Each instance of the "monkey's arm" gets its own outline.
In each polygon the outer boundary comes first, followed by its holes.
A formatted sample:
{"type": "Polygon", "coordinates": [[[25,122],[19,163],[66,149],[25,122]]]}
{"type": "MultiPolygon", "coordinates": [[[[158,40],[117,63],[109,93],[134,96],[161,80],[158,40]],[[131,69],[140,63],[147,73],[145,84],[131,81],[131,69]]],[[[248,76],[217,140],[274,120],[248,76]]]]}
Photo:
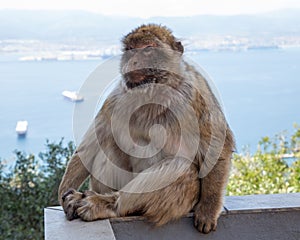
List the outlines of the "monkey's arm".
{"type": "Polygon", "coordinates": [[[89,175],[88,171],[82,162],[77,152],[75,152],[75,153],[71,159],[67,167],[62,180],[59,187],[58,193],[58,197],[61,204],[62,204],[62,197],[65,192],[69,189],[73,188],[77,190],[80,186],[89,175]]]}
{"type": "MultiPolygon", "coordinates": [[[[105,130],[104,126],[107,126],[106,122],[101,118],[101,114],[98,114],[93,124],[90,126],[81,143],[76,150],[68,165],[60,185],[58,192],[58,199],[66,214],[67,219],[71,220],[78,217],[76,210],[78,206],[79,201],[82,199],[83,195],[82,193],[76,191],[88,176],[92,174],[92,168],[95,163],[95,159],[100,150],[100,145],[103,140],[105,130]],[[96,134],[98,130],[99,134],[96,134]]],[[[103,167],[103,158],[98,158],[99,162],[98,165],[101,170],[103,167]]]]}
{"type": "Polygon", "coordinates": [[[227,182],[230,164],[230,155],[224,159],[219,159],[214,167],[209,174],[200,180],[200,199],[198,203],[195,207],[195,226],[199,231],[204,233],[208,233],[215,230],[217,225],[217,220],[219,216],[222,209],[223,203],[223,199],[224,191],[227,182]]]}
{"type": "Polygon", "coordinates": [[[205,82],[200,82],[201,86],[198,90],[196,97],[198,105],[193,107],[197,110],[199,121],[200,141],[196,162],[199,164],[200,189],[199,203],[195,206],[195,226],[200,232],[207,233],[216,229],[217,221],[221,211],[223,203],[223,197],[228,179],[230,168],[230,164],[232,153],[235,147],[234,138],[220,107],[208,86],[205,82]]]}
{"type": "Polygon", "coordinates": [[[198,160],[200,169],[199,173],[200,181],[200,192],[199,201],[195,208],[195,226],[200,232],[207,233],[216,229],[217,224],[217,220],[220,214],[223,204],[223,199],[225,190],[229,175],[232,152],[234,148],[234,142],[232,134],[226,122],[223,124],[220,123],[215,126],[208,124],[210,132],[205,134],[205,130],[200,128],[200,132],[203,133],[200,139],[200,152],[198,160]],[[220,126],[224,127],[224,129],[219,129],[220,126]],[[210,139],[205,139],[208,135],[210,139]]]}
{"type": "Polygon", "coordinates": [[[93,165],[95,156],[99,150],[99,145],[95,127],[96,125],[97,117],[101,119],[101,115],[99,114],[89,128],[84,136],[82,141],[76,150],[69,163],[68,164],[59,188],[58,195],[61,204],[63,194],[68,190],[72,188],[77,190],[87,177],[89,176],[91,167],[93,165]]]}
{"type": "MultiPolygon", "coordinates": [[[[102,192],[104,186],[102,182],[108,186],[109,186],[115,182],[123,182],[121,178],[115,174],[112,170],[122,168],[126,161],[115,143],[112,135],[111,128],[110,119],[113,102],[109,96],[100,111],[84,136],[82,141],[68,165],[59,188],[58,196],[59,200],[65,211],[69,220],[76,218],[76,212],[78,200],[82,199],[82,193],[76,191],[89,175],[93,176],[90,187],[95,191],[102,192]],[[118,167],[111,169],[113,168],[107,167],[113,165],[114,162],[118,167]],[[110,162],[109,159],[113,159],[110,162]]],[[[105,188],[111,190],[111,189],[107,187],[105,188]]]]}
{"type": "MultiPolygon", "coordinates": [[[[103,117],[103,114],[100,112],[96,117],[94,121],[89,128],[84,136],[82,141],[77,148],[68,165],[62,180],[59,188],[58,195],[60,203],[62,203],[62,198],[65,192],[72,188],[77,190],[84,181],[91,173],[96,157],[99,153],[101,149],[100,144],[106,137],[108,131],[107,128],[108,125],[103,117]]],[[[100,169],[103,164],[104,159],[100,158],[98,165],[100,169]]]]}
{"type": "Polygon", "coordinates": [[[59,187],[58,193],[58,197],[61,204],[64,193],[70,189],[75,189],[77,190],[84,181],[90,174],[95,158],[99,151],[101,142],[105,136],[107,125],[108,125],[103,116],[103,112],[100,111],[88,129],[83,138],[80,144],[77,148],[69,163],[65,172],[62,180],[59,187]]]}

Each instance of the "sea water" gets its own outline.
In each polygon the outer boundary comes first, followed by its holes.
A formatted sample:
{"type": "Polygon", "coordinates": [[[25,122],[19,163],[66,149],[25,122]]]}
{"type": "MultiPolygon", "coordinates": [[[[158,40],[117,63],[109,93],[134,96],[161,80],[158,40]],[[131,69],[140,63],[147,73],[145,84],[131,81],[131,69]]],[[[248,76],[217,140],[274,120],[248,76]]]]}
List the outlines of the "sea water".
{"type": "MultiPolygon", "coordinates": [[[[258,50],[234,52],[227,51],[221,52],[198,52],[188,57],[201,66],[210,76],[219,93],[226,116],[236,138],[238,151],[242,150],[243,146],[248,146],[251,151],[255,151],[258,141],[264,136],[272,136],[285,130],[291,133],[293,129],[293,123],[300,123],[300,49],[288,49],[258,50]]],[[[58,142],[63,136],[66,141],[73,140],[73,131],[72,126],[74,105],[83,103],[74,103],[63,98],[61,94],[62,90],[78,90],[89,75],[102,61],[98,60],[80,61],[33,61],[23,62],[4,56],[0,56],[0,158],[10,162],[14,161],[13,152],[16,149],[31,153],[44,152],[46,139],[58,142]],[[19,138],[14,130],[18,120],[25,120],[29,121],[28,132],[25,138],[19,138]]]]}

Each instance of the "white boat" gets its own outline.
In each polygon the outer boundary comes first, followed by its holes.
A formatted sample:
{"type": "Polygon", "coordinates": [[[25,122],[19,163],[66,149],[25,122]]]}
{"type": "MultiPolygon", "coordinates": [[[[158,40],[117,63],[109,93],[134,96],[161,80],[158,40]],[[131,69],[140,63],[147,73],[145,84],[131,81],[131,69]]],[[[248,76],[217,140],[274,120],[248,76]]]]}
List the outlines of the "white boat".
{"type": "Polygon", "coordinates": [[[69,99],[69,100],[77,102],[78,101],[83,101],[83,96],[79,95],[77,92],[73,91],[63,91],[62,94],[64,97],[69,99]]]}
{"type": "Polygon", "coordinates": [[[25,135],[27,133],[28,123],[27,121],[18,121],[16,127],[16,129],[15,129],[18,135],[25,135]]]}

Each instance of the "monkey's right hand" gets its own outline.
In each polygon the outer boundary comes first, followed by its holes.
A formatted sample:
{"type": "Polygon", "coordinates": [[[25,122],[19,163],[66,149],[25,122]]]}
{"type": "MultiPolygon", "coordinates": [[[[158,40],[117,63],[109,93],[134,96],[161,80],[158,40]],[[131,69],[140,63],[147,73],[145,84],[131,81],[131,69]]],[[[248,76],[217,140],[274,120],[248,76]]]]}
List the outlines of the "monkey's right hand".
{"type": "Polygon", "coordinates": [[[83,197],[83,193],[79,192],[72,188],[71,188],[62,195],[62,199],[61,203],[65,213],[68,220],[72,220],[80,217],[78,215],[77,212],[77,208],[80,207],[79,204],[80,201],[83,197]]]}

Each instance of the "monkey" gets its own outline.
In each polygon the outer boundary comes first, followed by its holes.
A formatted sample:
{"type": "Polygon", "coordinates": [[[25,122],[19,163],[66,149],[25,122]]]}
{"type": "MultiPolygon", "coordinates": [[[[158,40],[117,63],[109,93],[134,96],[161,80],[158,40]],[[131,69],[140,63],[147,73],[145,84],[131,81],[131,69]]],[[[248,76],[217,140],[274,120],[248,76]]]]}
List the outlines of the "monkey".
{"type": "Polygon", "coordinates": [[[69,162],[59,187],[58,197],[68,220],[79,218],[85,221],[135,215],[142,215],[150,222],[159,226],[178,219],[194,210],[194,225],[201,233],[208,233],[216,230],[218,219],[223,206],[223,198],[229,174],[231,157],[235,147],[234,136],[226,120],[218,101],[205,77],[183,58],[184,48],[180,41],[176,39],[167,27],[154,24],[140,25],[122,39],[123,52],[120,63],[121,79],[113,91],[108,96],[69,162]],[[79,192],[78,188],[89,176],[90,180],[90,190],[79,192]]]}

